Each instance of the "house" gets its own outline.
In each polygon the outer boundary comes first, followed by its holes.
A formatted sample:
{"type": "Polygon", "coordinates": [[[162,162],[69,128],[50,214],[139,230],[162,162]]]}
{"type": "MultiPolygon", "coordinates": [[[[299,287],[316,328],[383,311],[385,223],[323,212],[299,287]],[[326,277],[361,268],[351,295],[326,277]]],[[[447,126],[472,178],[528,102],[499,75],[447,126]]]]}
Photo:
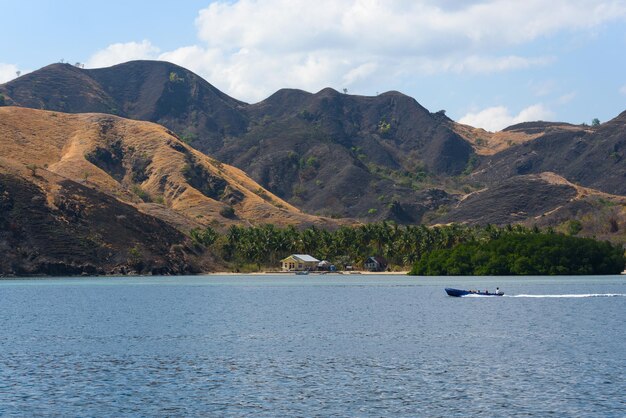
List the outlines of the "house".
{"type": "Polygon", "coordinates": [[[375,256],[371,256],[366,259],[363,265],[366,270],[380,272],[386,270],[388,265],[387,261],[383,257],[375,256]]]}
{"type": "Polygon", "coordinates": [[[319,262],[317,266],[318,270],[323,271],[336,271],[336,267],[330,262],[326,260],[322,260],[324,261],[319,262]]]}
{"type": "Polygon", "coordinates": [[[312,256],[304,254],[292,254],[281,261],[282,271],[295,271],[316,270],[317,266],[320,261],[312,256]]]}

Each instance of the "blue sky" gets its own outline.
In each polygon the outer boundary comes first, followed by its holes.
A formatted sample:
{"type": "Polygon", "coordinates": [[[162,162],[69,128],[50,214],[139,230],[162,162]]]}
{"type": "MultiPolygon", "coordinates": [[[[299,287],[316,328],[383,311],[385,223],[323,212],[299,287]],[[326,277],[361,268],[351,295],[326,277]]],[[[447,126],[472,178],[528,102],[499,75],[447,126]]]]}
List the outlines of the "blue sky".
{"type": "Polygon", "coordinates": [[[298,88],[314,92],[328,86],[354,94],[372,95],[395,89],[411,96],[433,112],[444,108],[450,118],[494,131],[525,120],[557,120],[576,123],[610,119],[626,109],[626,0],[612,1],[578,0],[438,0],[407,1],[351,0],[237,0],[229,1],[187,0],[183,2],[112,0],[107,2],[23,0],[19,1],[0,0],[4,36],[0,37],[0,83],[15,77],[15,71],[27,72],[60,60],[84,63],[86,68],[106,66],[133,59],[160,59],[174,62],[195,72],[232,97],[249,102],[260,101],[282,87],[298,88]]]}

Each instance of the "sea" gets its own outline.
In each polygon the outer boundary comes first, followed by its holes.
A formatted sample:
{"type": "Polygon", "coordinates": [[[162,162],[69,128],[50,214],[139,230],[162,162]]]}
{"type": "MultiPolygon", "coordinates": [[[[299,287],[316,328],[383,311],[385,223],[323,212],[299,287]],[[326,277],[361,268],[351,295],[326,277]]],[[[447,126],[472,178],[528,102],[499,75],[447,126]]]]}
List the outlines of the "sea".
{"type": "Polygon", "coordinates": [[[626,417],[626,276],[530,277],[429,277],[350,275],[245,275],[214,276],[179,277],[38,278],[0,281],[0,416],[120,417],[125,416],[309,417],[626,417]],[[444,287],[503,290],[505,297],[448,297],[444,287]]]}

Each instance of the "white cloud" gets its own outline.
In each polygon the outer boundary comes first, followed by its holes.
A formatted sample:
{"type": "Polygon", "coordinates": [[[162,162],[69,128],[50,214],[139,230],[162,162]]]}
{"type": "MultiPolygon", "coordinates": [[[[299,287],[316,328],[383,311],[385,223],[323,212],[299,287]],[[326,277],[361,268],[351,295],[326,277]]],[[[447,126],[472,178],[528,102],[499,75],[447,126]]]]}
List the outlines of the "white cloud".
{"type": "Polygon", "coordinates": [[[92,56],[86,64],[90,67],[111,65],[132,59],[155,58],[170,61],[195,71],[222,90],[240,100],[259,101],[283,86],[315,91],[328,86],[358,92],[401,88],[419,76],[445,73],[486,74],[528,69],[552,64],[557,58],[532,52],[527,56],[521,56],[515,48],[560,32],[586,31],[613,20],[626,18],[626,3],[622,0],[555,0],[548,2],[541,0],[425,0],[417,1],[395,0],[217,0],[199,12],[196,22],[199,43],[162,53],[148,41],[112,45],[92,56]]]}
{"type": "Polygon", "coordinates": [[[141,42],[115,43],[110,45],[106,48],[95,53],[87,61],[86,66],[90,68],[96,68],[105,67],[132,60],[147,59],[154,59],[158,56],[159,48],[155,47],[146,39],[141,42]]]}
{"type": "Polygon", "coordinates": [[[20,71],[16,65],[10,64],[0,63],[0,83],[4,83],[16,78],[17,78],[17,74],[18,70],[21,74],[27,73],[24,71],[20,71]]]}
{"type": "Polygon", "coordinates": [[[164,53],[160,57],[194,70],[228,93],[244,100],[253,101],[263,99],[280,87],[294,87],[315,91],[327,86],[338,88],[347,87],[354,91],[381,87],[399,88],[403,81],[426,74],[455,73],[486,74],[524,69],[551,64],[556,58],[549,56],[522,56],[508,52],[511,48],[560,31],[587,30],[607,21],[626,17],[626,5],[623,1],[557,0],[548,3],[542,0],[445,1],[433,0],[410,2],[399,0],[349,0],[338,2],[334,0],[248,0],[228,1],[222,0],[213,3],[199,12],[196,23],[201,44],[164,53]]]}
{"type": "Polygon", "coordinates": [[[458,120],[459,123],[481,128],[493,132],[501,130],[511,125],[523,122],[543,120],[549,120],[554,117],[553,112],[546,108],[541,104],[535,104],[522,110],[516,115],[511,115],[509,109],[504,106],[500,106],[490,107],[474,113],[468,113],[458,120]]]}
{"type": "Polygon", "coordinates": [[[399,0],[384,1],[370,0],[351,0],[340,2],[333,0],[251,0],[216,1],[200,12],[196,22],[199,30],[199,37],[211,47],[238,49],[242,46],[258,49],[291,52],[324,48],[352,48],[392,56],[400,49],[403,53],[446,52],[523,43],[562,29],[591,28],[606,21],[626,16],[626,5],[623,1],[555,0],[548,3],[542,0],[528,0],[521,2],[514,0],[447,2],[447,8],[435,0],[410,2],[399,0]]]}

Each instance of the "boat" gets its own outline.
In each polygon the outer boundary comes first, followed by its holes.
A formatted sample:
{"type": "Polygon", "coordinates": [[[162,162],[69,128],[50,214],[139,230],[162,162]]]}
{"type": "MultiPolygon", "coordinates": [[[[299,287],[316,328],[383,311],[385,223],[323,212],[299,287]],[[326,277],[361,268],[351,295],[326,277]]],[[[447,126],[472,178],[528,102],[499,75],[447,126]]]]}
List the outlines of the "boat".
{"type": "Polygon", "coordinates": [[[446,293],[450,296],[459,297],[469,295],[492,296],[503,296],[504,292],[500,291],[496,293],[496,292],[481,291],[465,290],[450,288],[445,288],[446,293]]]}
{"type": "Polygon", "coordinates": [[[296,271],[295,274],[298,275],[308,275],[309,273],[309,271],[308,270],[305,270],[301,271],[296,271]]]}

